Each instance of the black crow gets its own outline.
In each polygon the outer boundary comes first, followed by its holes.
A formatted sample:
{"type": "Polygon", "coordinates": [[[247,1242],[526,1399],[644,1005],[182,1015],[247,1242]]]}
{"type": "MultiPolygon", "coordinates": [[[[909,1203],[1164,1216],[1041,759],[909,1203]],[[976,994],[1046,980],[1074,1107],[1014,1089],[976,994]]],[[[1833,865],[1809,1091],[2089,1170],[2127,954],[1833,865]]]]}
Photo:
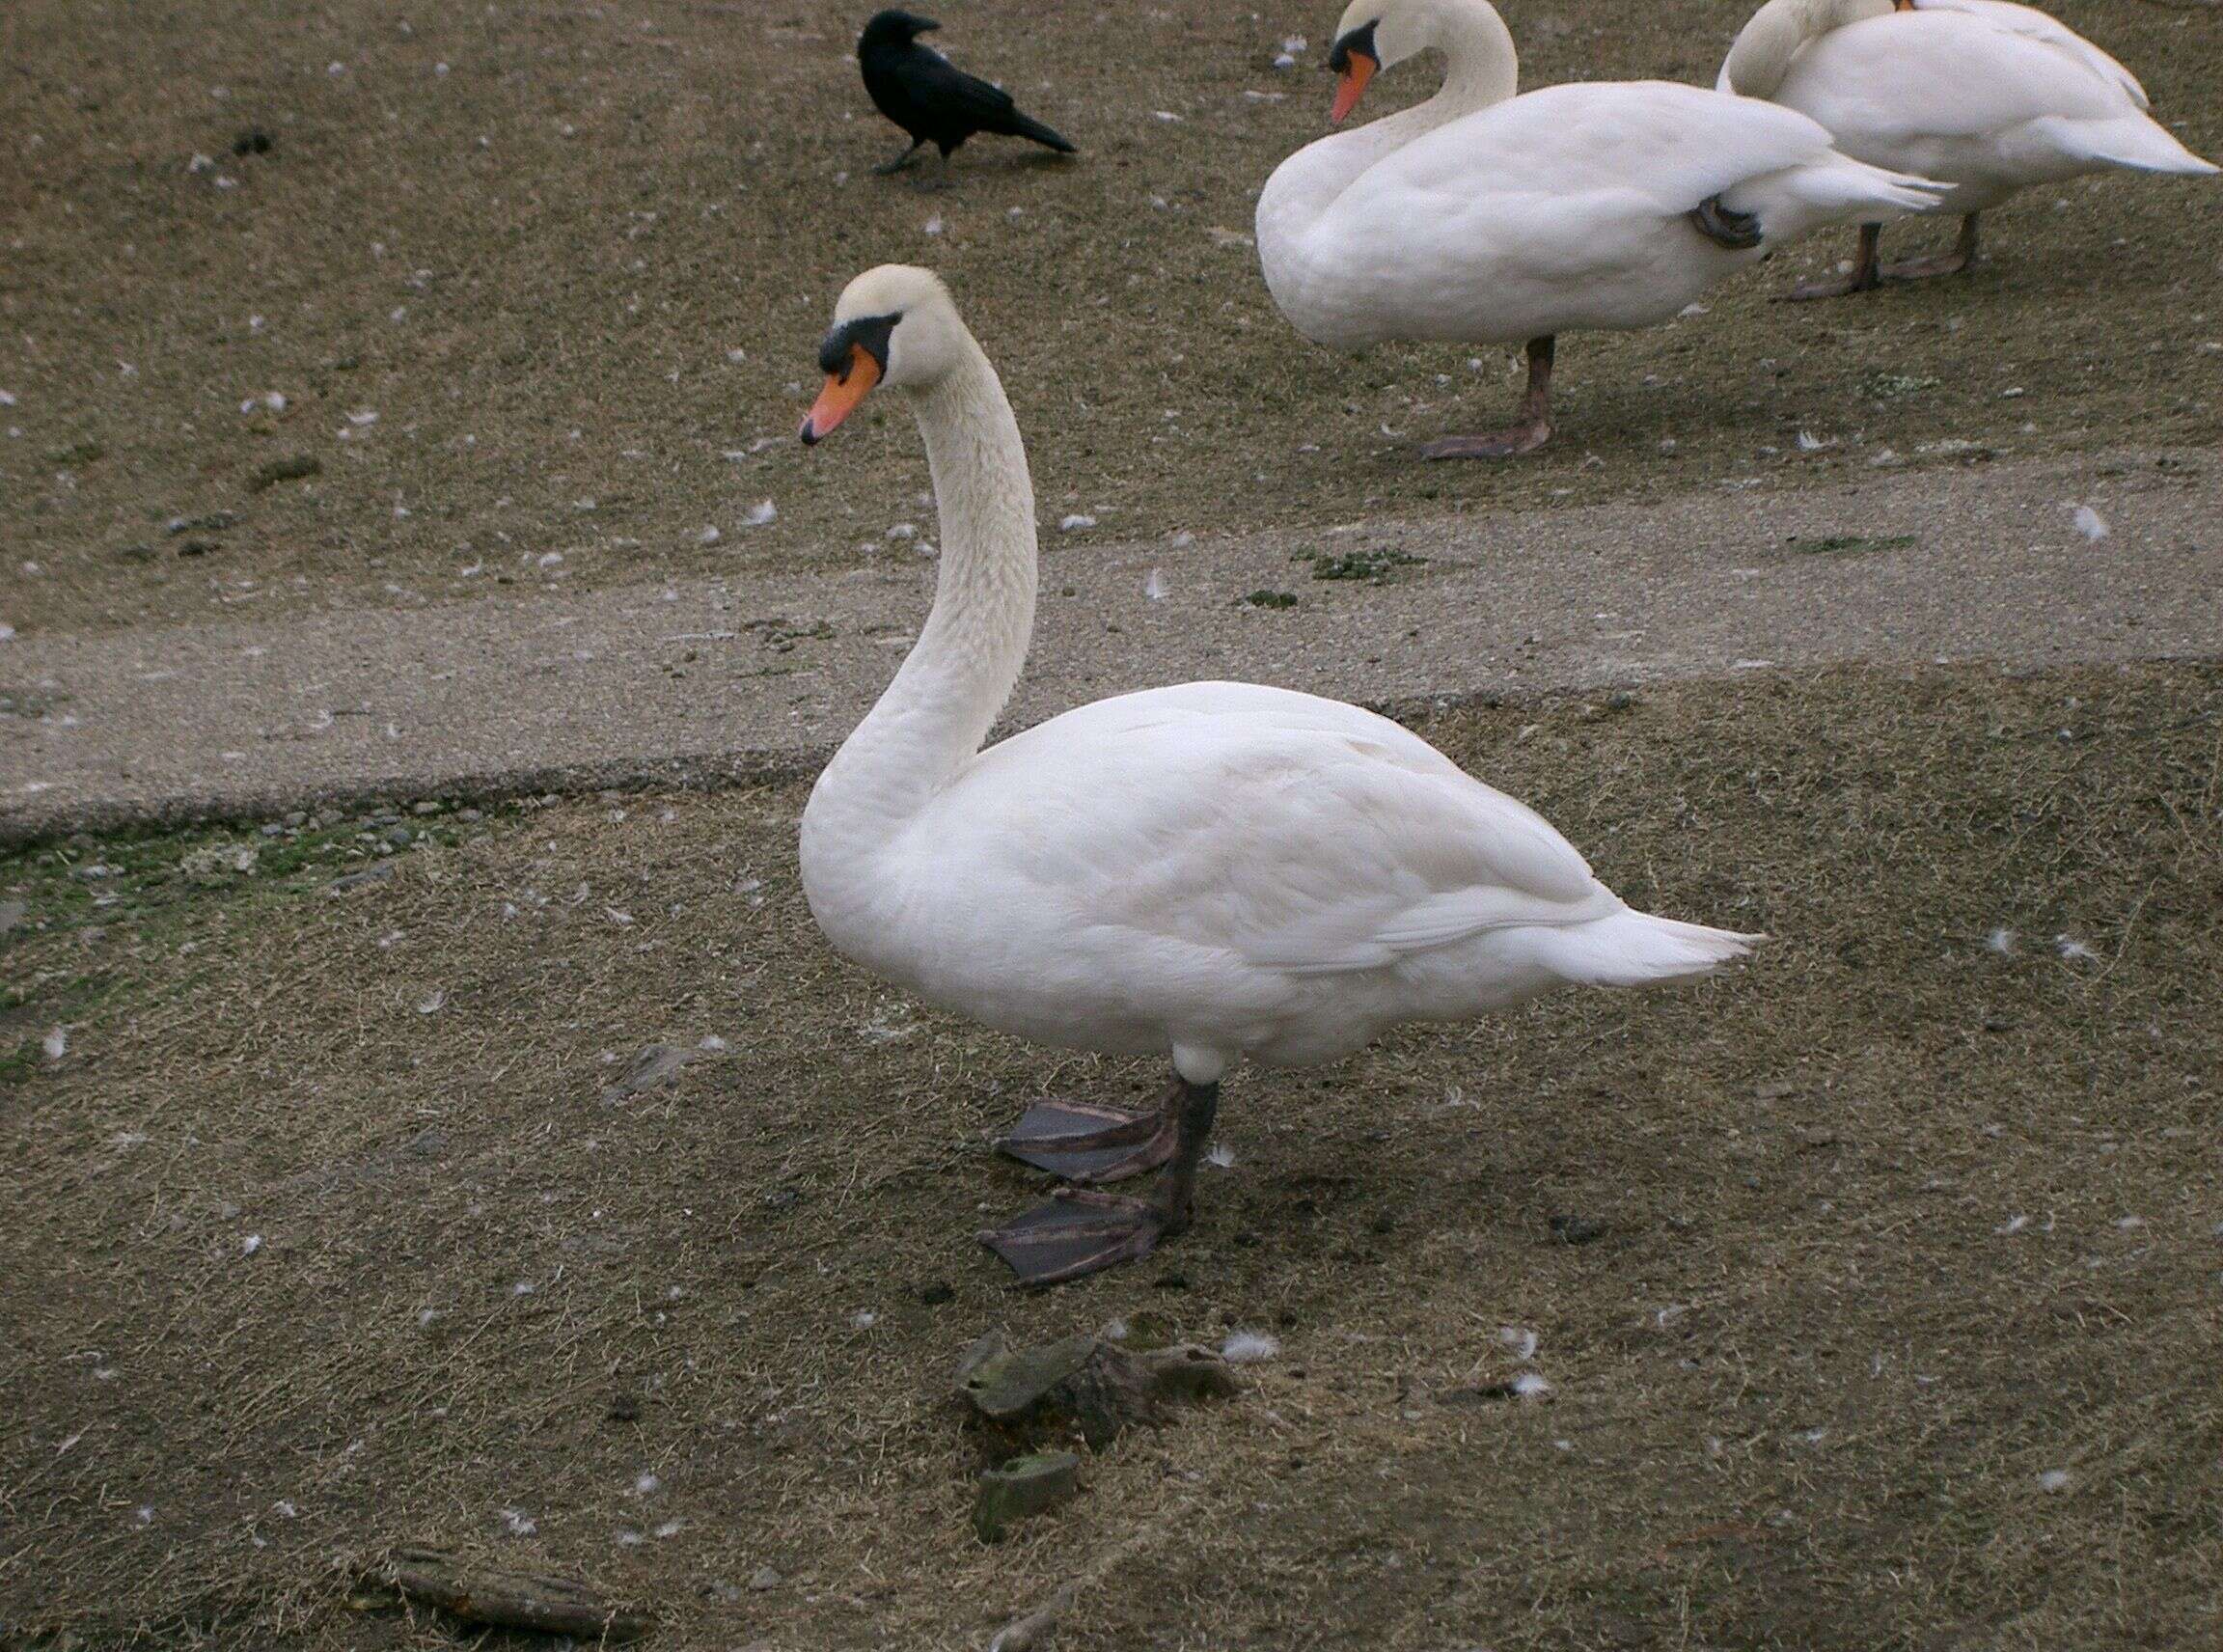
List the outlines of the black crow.
{"type": "Polygon", "coordinates": [[[941,28],[936,20],[890,9],[871,17],[859,40],[858,56],[865,86],[880,112],[910,134],[913,144],[897,158],[873,170],[884,175],[901,170],[927,143],[938,145],[946,169],[950,152],[977,132],[1020,136],[1062,152],[1074,152],[1076,147],[1053,129],[1019,113],[1010,95],[958,69],[934,51],[916,42],[919,34],[941,28]]]}

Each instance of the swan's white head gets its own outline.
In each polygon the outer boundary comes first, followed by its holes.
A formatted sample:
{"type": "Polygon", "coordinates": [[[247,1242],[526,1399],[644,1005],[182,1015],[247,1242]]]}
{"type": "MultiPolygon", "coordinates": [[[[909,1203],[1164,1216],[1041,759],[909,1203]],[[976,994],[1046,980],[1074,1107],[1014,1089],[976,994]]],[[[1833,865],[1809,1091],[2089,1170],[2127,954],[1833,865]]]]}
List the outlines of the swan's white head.
{"type": "Polygon", "coordinates": [[[927,388],[947,375],[961,360],[968,334],[943,283],[933,272],[917,266],[888,264],[866,271],[849,282],[836,304],[834,324],[821,344],[818,363],[827,375],[825,385],[802,426],[801,438],[808,446],[827,436],[879,384],[915,389],[927,388]]]}
{"type": "Polygon", "coordinates": [[[1504,34],[1502,20],[1489,0],[1351,0],[1337,26],[1327,64],[1340,77],[1330,122],[1339,124],[1356,106],[1373,75],[1434,47],[1450,49],[1485,31],[1492,36],[1504,34]]]}

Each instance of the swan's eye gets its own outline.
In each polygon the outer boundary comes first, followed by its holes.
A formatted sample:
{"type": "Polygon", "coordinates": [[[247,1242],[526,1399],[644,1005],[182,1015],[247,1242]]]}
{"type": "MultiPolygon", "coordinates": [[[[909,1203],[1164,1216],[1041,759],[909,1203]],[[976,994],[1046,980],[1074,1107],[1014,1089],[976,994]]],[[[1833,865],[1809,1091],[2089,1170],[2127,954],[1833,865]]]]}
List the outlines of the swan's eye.
{"type": "Polygon", "coordinates": [[[846,378],[857,348],[862,348],[874,362],[882,375],[886,372],[892,332],[902,317],[898,313],[853,319],[837,326],[826,335],[817,358],[822,372],[846,378]]]}
{"type": "Polygon", "coordinates": [[[1380,59],[1375,40],[1378,18],[1358,28],[1348,31],[1334,41],[1328,59],[1328,69],[1339,74],[1351,73],[1351,57],[1363,56],[1378,68],[1380,59]]]}

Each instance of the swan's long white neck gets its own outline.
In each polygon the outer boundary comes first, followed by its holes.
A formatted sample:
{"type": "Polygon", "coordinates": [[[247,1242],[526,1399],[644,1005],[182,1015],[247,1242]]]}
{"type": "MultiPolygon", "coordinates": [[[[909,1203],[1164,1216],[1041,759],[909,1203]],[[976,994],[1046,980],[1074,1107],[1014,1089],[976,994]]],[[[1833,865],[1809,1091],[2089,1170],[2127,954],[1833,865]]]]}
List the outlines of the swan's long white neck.
{"type": "Polygon", "coordinates": [[[1020,431],[995,371],[970,335],[962,337],[956,368],[914,398],[939,510],[942,553],[935,601],[919,636],[892,683],[820,775],[805,821],[807,861],[815,847],[841,857],[868,852],[899,832],[976,754],[1018,679],[1029,646],[1035,605],[1037,550],[1032,491],[1020,431]]]}
{"type": "Polygon", "coordinates": [[[1721,89],[1755,97],[1768,98],[1780,87],[1798,52],[1810,41],[1837,28],[1872,16],[1881,15],[1893,10],[1892,0],[1768,0],[1741,31],[1725,62],[1719,83],[1721,89]]]}
{"type": "Polygon", "coordinates": [[[1434,46],[1445,60],[1445,77],[1437,95],[1422,103],[1357,128],[1320,139],[1293,154],[1278,167],[1261,193],[1257,216],[1259,247],[1271,272],[1275,252],[1287,247],[1377,162],[1438,127],[1514,96],[1518,87],[1518,53],[1507,26],[1490,0],[1406,0],[1381,26],[1406,44],[1399,48],[1404,56],[1434,46]]]}

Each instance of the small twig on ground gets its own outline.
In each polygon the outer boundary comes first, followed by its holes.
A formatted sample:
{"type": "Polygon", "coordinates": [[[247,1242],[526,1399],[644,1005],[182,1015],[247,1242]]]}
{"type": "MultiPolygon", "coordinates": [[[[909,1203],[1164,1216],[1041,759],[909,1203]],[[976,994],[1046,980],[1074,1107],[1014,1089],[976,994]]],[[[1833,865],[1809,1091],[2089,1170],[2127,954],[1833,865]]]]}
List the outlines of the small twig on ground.
{"type": "Polygon", "coordinates": [[[432,1605],[465,1621],[573,1637],[612,1643],[639,1638],[655,1627],[649,1615],[608,1602],[579,1582],[486,1568],[472,1568],[451,1552],[424,1546],[403,1546],[391,1551],[379,1575],[406,1599],[432,1605]]]}
{"type": "Polygon", "coordinates": [[[985,1652],[1042,1652],[1061,1618],[1071,1611],[1083,1590],[1095,1586],[1121,1564],[1139,1554],[1182,1518],[1178,1507],[1130,1537],[1082,1573],[1067,1581],[1039,1605],[1007,1624],[990,1639],[985,1652]]]}

